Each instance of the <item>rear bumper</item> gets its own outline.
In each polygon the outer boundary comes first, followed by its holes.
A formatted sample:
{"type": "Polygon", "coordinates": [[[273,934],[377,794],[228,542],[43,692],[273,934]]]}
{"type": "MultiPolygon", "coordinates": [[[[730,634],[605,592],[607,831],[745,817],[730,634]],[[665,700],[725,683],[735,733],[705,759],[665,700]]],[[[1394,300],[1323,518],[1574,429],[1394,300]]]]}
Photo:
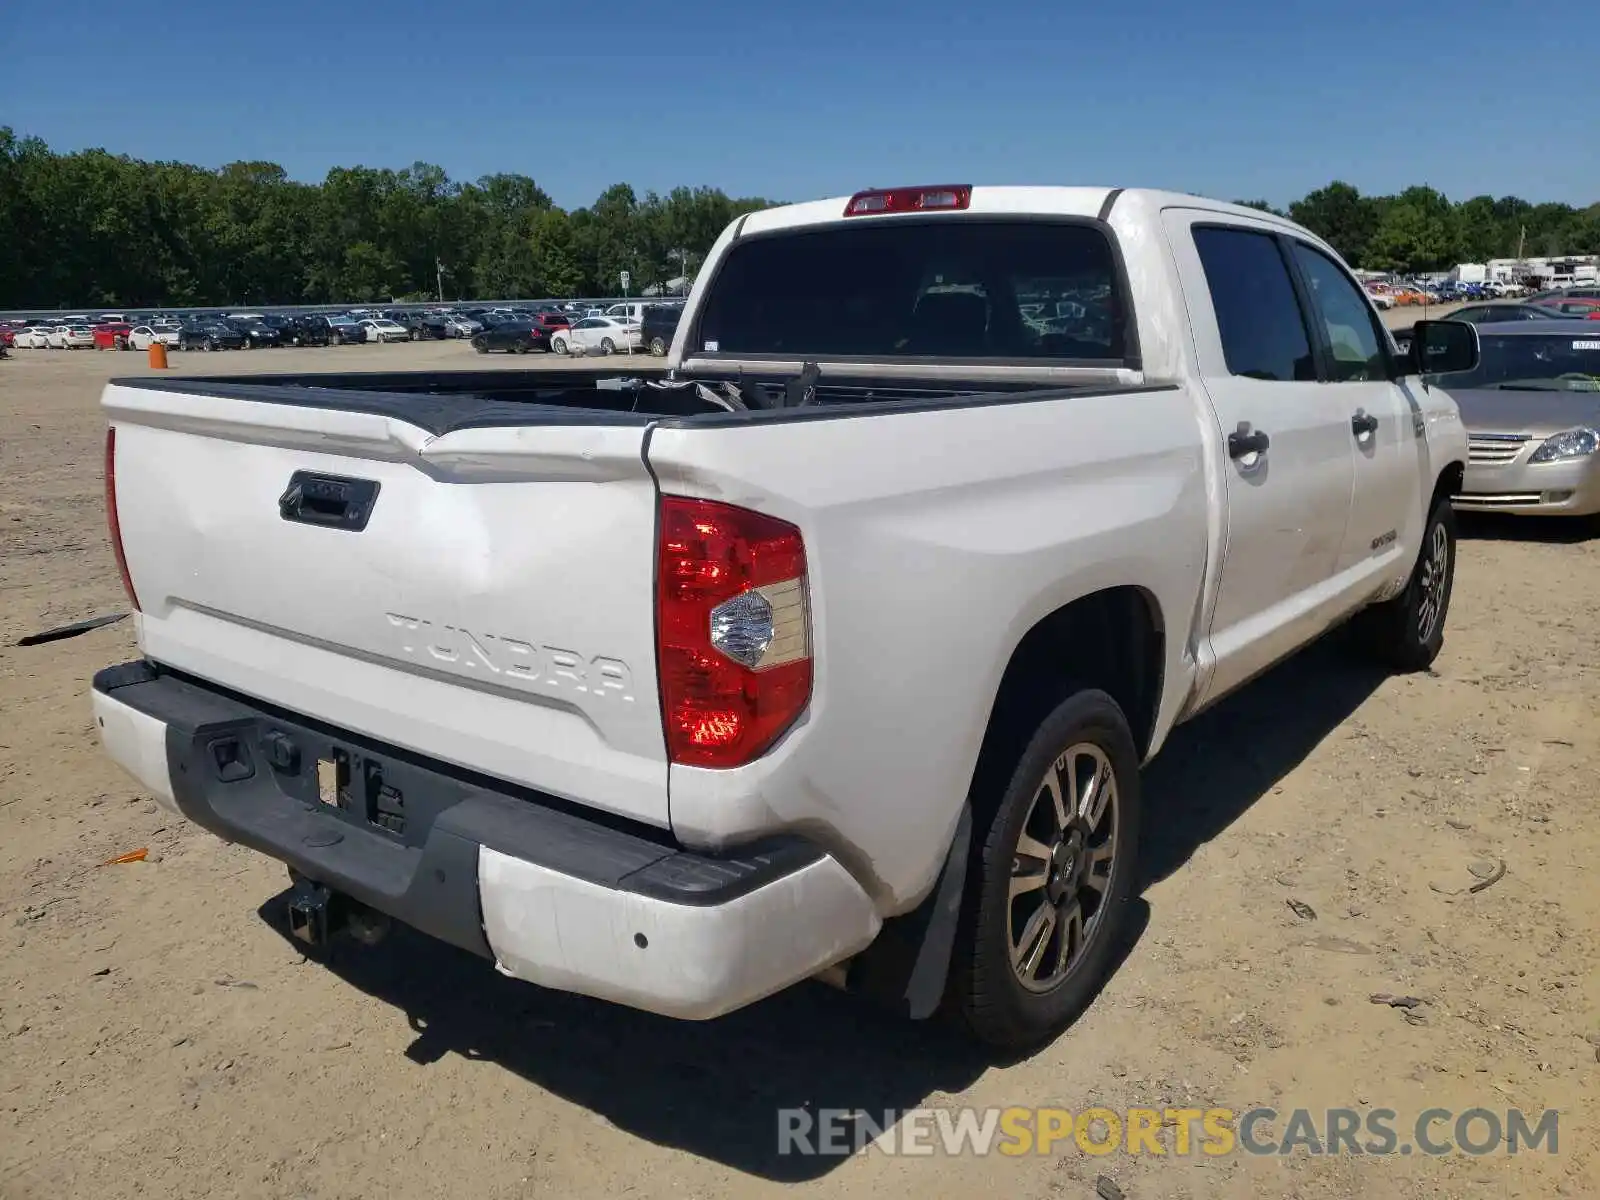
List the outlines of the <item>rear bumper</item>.
{"type": "Polygon", "coordinates": [[[163,805],[223,837],[281,860],[308,877],[427,933],[491,959],[502,972],[529,981],[679,1018],[705,1019],[742,1007],[860,951],[876,937],[880,921],[868,896],[836,860],[799,838],[774,838],[724,857],[688,853],[651,831],[593,814],[281,712],[137,662],[101,671],[94,680],[93,707],[105,750],[163,805]],[[319,783],[345,779],[336,806],[322,802],[319,783]],[[373,823],[392,820],[397,808],[404,814],[398,831],[373,823]],[[372,807],[385,784],[392,794],[378,812],[372,807]]]}

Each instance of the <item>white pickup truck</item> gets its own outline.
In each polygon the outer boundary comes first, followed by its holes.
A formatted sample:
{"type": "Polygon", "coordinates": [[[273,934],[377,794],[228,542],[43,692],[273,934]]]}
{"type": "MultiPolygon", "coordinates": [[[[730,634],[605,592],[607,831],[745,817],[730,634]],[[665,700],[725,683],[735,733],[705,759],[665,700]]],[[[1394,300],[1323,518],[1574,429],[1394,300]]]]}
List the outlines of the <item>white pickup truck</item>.
{"type": "Polygon", "coordinates": [[[1183,720],[1349,617],[1365,647],[1402,671],[1428,666],[1442,640],[1456,552],[1449,497],[1460,488],[1468,446],[1454,403],[1419,376],[1472,368],[1477,335],[1463,323],[1418,322],[1410,355],[1398,354],[1361,287],[1322,240],[1271,214],[1175,194],[1103,188],[955,187],[878,190],[742,216],[715,244],[680,323],[664,377],[547,370],[116,380],[104,392],[109,530],[134,607],[141,659],[97,674],[92,701],[106,750],[164,803],[204,827],[290,864],[289,928],[312,944],[343,928],[375,938],[390,917],[480,954],[511,976],[684,1018],[711,1018],[818,974],[924,1017],[943,1007],[993,1046],[1029,1046],[1068,1023],[1101,985],[1135,877],[1142,765],[1183,720]]]}

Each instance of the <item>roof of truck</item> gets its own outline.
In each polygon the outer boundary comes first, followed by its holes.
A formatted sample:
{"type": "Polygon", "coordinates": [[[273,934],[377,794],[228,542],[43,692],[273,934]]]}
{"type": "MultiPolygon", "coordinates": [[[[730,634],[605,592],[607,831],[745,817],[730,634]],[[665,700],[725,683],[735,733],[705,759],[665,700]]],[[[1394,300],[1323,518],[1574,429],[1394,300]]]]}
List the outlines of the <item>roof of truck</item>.
{"type": "MultiPolygon", "coordinates": [[[[1106,218],[1114,206],[1133,201],[1152,211],[1173,207],[1198,208],[1294,227],[1293,223],[1276,214],[1189,194],[1152,189],[1097,186],[1035,186],[973,185],[966,213],[1051,215],[1106,218]]],[[[841,220],[852,196],[840,196],[762,210],[748,214],[739,230],[740,235],[773,231],[841,220]]],[[[879,219],[888,216],[913,214],[869,214],[879,219]]]]}

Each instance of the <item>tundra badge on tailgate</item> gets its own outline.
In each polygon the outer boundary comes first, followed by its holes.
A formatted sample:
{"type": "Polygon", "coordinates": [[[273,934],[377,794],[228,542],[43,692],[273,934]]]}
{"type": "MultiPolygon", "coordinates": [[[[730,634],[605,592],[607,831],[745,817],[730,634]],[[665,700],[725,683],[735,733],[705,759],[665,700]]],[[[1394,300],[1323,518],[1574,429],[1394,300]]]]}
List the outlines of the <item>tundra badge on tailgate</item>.
{"type": "Polygon", "coordinates": [[[391,612],[384,615],[401,653],[436,669],[468,676],[496,679],[534,691],[555,691],[588,694],[600,699],[610,697],[630,703],[634,700],[630,667],[620,659],[604,656],[586,656],[575,651],[536,643],[531,640],[471,631],[465,628],[391,612]]]}

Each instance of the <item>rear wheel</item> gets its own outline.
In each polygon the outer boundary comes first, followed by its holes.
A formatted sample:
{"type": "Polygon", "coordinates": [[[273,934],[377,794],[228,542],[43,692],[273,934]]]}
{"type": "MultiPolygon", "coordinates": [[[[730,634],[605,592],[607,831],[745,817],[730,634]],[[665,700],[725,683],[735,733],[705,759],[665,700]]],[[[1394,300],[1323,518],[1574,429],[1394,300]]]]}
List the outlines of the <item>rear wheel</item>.
{"type": "Polygon", "coordinates": [[[1363,650],[1385,665],[1400,672],[1413,672],[1428,668],[1441,650],[1452,589],[1456,550],[1456,527],[1454,511],[1448,495],[1437,498],[1425,525],[1420,553],[1404,590],[1394,598],[1361,611],[1351,623],[1351,632],[1363,650]]]}
{"type": "Polygon", "coordinates": [[[342,333],[336,331],[331,336],[330,341],[333,346],[338,346],[342,345],[344,339],[342,333]]]}
{"type": "Polygon", "coordinates": [[[488,348],[484,339],[480,337],[475,337],[470,344],[477,353],[483,354],[488,352],[488,348]]]}
{"type": "Polygon", "coordinates": [[[422,336],[420,331],[416,329],[411,329],[409,336],[409,340],[414,341],[420,341],[422,336]]]}
{"type": "Polygon", "coordinates": [[[203,347],[204,351],[209,352],[214,352],[218,348],[215,339],[207,337],[204,342],[203,347]]]}
{"type": "Polygon", "coordinates": [[[951,975],[952,997],[969,1028],[983,1043],[1005,1050],[1030,1049],[1061,1030],[1087,1006],[1102,984],[1124,924],[1136,864],[1140,808],[1138,753],[1126,717],[1109,694],[1085,689],[1070,695],[1041,722],[1012,770],[970,863],[967,893],[951,975]]]}
{"type": "Polygon", "coordinates": [[[657,337],[653,337],[650,343],[649,349],[651,354],[657,356],[664,356],[667,351],[667,346],[663,338],[657,337]]]}

